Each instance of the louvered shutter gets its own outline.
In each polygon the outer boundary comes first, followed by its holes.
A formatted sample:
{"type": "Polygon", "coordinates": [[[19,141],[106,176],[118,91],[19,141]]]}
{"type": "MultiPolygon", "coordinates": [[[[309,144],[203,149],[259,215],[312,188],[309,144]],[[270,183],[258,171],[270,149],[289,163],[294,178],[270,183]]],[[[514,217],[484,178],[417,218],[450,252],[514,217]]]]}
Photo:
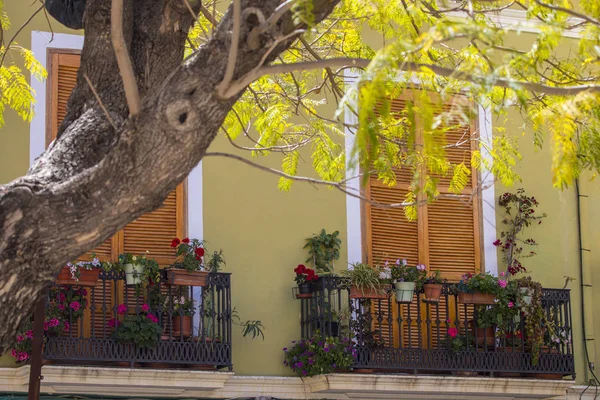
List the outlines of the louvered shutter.
{"type": "MultiPolygon", "coordinates": [[[[479,198],[469,202],[458,199],[439,199],[427,205],[420,194],[417,221],[407,221],[403,209],[378,207],[365,202],[365,231],[367,262],[376,264],[386,260],[392,262],[399,258],[408,260],[409,264],[425,264],[429,270],[440,270],[444,278],[457,282],[464,273],[476,273],[480,271],[479,198]]],[[[386,338],[393,337],[394,347],[438,347],[438,332],[445,332],[447,319],[456,320],[456,308],[452,297],[447,305],[444,298],[437,309],[424,303],[417,304],[416,297],[412,303],[372,309],[374,316],[381,312],[384,320],[389,318],[388,309],[392,311],[393,326],[382,327],[384,341],[390,345],[386,338]],[[427,306],[429,311],[438,313],[440,325],[430,325],[427,332],[426,320],[427,306]]],[[[446,122],[448,129],[442,138],[445,142],[445,156],[453,165],[462,162],[472,171],[463,194],[477,193],[477,172],[471,165],[471,155],[476,146],[473,127],[454,119],[446,122]]],[[[397,183],[392,188],[371,177],[365,190],[368,198],[374,202],[397,203],[404,201],[414,175],[407,167],[395,171],[397,183]]],[[[419,103],[408,93],[401,99],[392,100],[391,112],[400,116],[410,101],[415,101],[418,110],[419,103]]],[[[424,146],[426,133],[417,114],[414,120],[417,146],[424,146]]],[[[450,193],[449,188],[451,177],[439,177],[438,190],[443,194],[450,193]]],[[[434,115],[449,109],[445,104],[441,109],[435,110],[434,115]]],[[[459,308],[459,314],[463,314],[463,309],[459,308]]]]}

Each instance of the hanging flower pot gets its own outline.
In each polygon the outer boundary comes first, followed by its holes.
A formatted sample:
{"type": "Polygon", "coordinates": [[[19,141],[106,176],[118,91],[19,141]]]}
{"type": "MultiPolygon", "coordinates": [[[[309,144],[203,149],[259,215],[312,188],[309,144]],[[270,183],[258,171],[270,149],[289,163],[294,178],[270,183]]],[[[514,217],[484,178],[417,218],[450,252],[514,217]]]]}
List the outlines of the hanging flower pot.
{"type": "Polygon", "coordinates": [[[140,264],[127,263],[129,264],[124,264],[124,268],[126,279],[126,285],[135,285],[141,283],[141,277],[143,266],[140,264]]]}
{"type": "Polygon", "coordinates": [[[395,282],[394,284],[396,292],[396,302],[401,303],[411,303],[413,300],[416,283],[414,282],[395,282]]]}
{"type": "Polygon", "coordinates": [[[443,286],[442,284],[428,283],[423,285],[424,293],[424,301],[431,302],[439,302],[441,295],[443,286]]]}
{"type": "Polygon", "coordinates": [[[299,285],[299,294],[304,295],[312,294],[314,289],[313,284],[311,283],[306,282],[299,285]]]}
{"type": "Polygon", "coordinates": [[[373,289],[372,287],[366,288],[360,288],[353,284],[350,288],[350,299],[381,299],[383,300],[389,298],[389,292],[391,289],[391,285],[383,284],[381,285],[376,285],[373,289]]]}
{"type": "Polygon", "coordinates": [[[522,287],[518,289],[521,295],[521,299],[522,299],[525,305],[529,305],[532,303],[533,295],[533,290],[530,288],[526,287],[522,287]]]}
{"type": "Polygon", "coordinates": [[[458,294],[458,301],[463,304],[470,304],[491,305],[495,305],[495,295],[493,294],[476,292],[472,293],[460,292],[458,294]]]}
{"type": "Polygon", "coordinates": [[[68,285],[92,287],[96,286],[100,272],[100,268],[86,266],[91,263],[84,262],[86,263],[79,263],[74,265],[69,263],[67,266],[63,267],[56,279],[56,285],[68,285]]]}

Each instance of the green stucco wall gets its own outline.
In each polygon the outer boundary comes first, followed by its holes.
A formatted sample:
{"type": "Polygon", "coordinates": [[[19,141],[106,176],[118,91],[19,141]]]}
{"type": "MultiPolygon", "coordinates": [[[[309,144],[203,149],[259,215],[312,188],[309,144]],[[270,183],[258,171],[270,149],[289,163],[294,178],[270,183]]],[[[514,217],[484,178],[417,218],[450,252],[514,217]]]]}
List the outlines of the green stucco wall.
{"type": "MultiPolygon", "coordinates": [[[[304,239],[324,227],[327,231],[340,230],[344,243],[338,269],[347,266],[345,196],[339,192],[296,182],[289,194],[278,191],[276,177],[228,159],[206,158],[203,163],[203,211],[204,237],[212,248],[223,248],[227,259],[227,271],[232,272],[232,301],[242,319],[260,319],[266,327],[266,340],[242,338],[239,327],[235,327],[233,362],[236,373],[246,375],[273,375],[290,374],[282,365],[282,349],[299,335],[299,303],[292,298],[293,268],[305,259],[304,239]]],[[[585,376],[581,322],[578,234],[576,220],[576,199],[573,187],[560,192],[553,188],[551,177],[551,155],[547,146],[540,152],[533,148],[531,134],[519,138],[523,160],[517,167],[524,181],[510,190],[522,187],[541,202],[539,210],[549,215],[542,225],[533,227],[526,232],[540,243],[537,256],[526,261],[526,265],[533,277],[547,287],[563,287],[566,276],[577,278],[569,286],[572,290],[572,305],[578,380],[583,380],[585,376]]],[[[21,121],[11,112],[6,112],[6,126],[0,130],[0,185],[25,173],[29,163],[29,125],[21,121]]],[[[584,259],[587,276],[585,283],[600,286],[600,253],[593,249],[600,239],[600,208],[594,207],[600,197],[600,183],[586,178],[582,180],[582,193],[590,197],[583,198],[584,246],[591,250],[584,259]]],[[[5,6],[15,29],[31,14],[33,8],[21,2],[9,1],[5,6]]],[[[45,18],[40,14],[17,38],[21,46],[30,47],[31,29],[49,31],[45,18]]],[[[507,131],[520,135],[522,131],[520,117],[516,112],[510,114],[506,126],[507,131]]],[[[222,137],[211,145],[210,151],[233,151],[231,147],[222,137]]],[[[600,330],[600,319],[588,315],[588,333],[600,330]]],[[[597,365],[600,360],[592,354],[600,354],[600,344],[588,339],[591,354],[597,365]]],[[[276,155],[261,161],[274,168],[280,165],[276,155]]],[[[597,295],[589,297],[587,306],[590,311],[600,300],[597,295]]],[[[53,23],[54,32],[77,33],[60,27],[59,23],[53,23]]],[[[0,358],[0,365],[13,365],[9,357],[0,358]]],[[[507,189],[496,183],[496,195],[503,193],[507,189]]],[[[299,174],[308,173],[308,167],[301,168],[299,174]]],[[[310,165],[310,155],[306,153],[304,158],[310,165]]]]}

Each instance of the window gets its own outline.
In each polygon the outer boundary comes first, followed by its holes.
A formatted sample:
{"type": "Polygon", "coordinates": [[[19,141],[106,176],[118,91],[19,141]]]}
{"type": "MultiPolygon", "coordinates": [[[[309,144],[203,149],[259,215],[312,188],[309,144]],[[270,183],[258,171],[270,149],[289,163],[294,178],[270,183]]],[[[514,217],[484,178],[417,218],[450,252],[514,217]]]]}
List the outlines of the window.
{"type": "MultiPolygon", "coordinates": [[[[370,263],[386,260],[406,259],[412,264],[425,264],[429,270],[440,270],[443,277],[456,282],[464,273],[476,273],[482,271],[481,230],[481,211],[478,172],[471,164],[472,152],[478,148],[477,133],[474,124],[467,124],[457,118],[446,122],[446,126],[451,127],[445,134],[446,158],[454,164],[463,162],[471,172],[463,194],[468,195],[463,198],[454,198],[442,197],[427,205],[423,196],[419,195],[418,217],[416,221],[407,221],[403,208],[389,208],[377,207],[365,202],[363,213],[363,226],[365,242],[364,254],[370,263]]],[[[390,187],[371,177],[365,189],[368,197],[375,202],[388,203],[404,202],[414,175],[406,169],[398,169],[396,173],[397,186],[390,187]]],[[[414,120],[416,146],[423,146],[425,137],[428,133],[423,120],[419,114],[419,98],[411,93],[405,93],[403,97],[392,101],[392,111],[400,112],[410,105],[416,107],[417,111],[414,120]]],[[[441,195],[450,194],[450,177],[439,177],[438,188],[441,195]]],[[[433,111],[435,115],[457,105],[445,104],[438,109],[433,111]]],[[[462,96],[456,96],[457,103],[466,101],[462,96]]]]}
{"type": "MultiPolygon", "coordinates": [[[[115,260],[119,254],[124,252],[137,253],[143,253],[148,249],[151,257],[156,259],[160,265],[165,266],[171,264],[174,260],[174,251],[170,247],[171,240],[175,237],[186,237],[185,210],[185,183],[181,183],[174,191],[170,193],[161,207],[154,211],[141,216],[112,237],[92,251],[102,260],[115,260]]],[[[77,78],[77,72],[80,65],[80,56],[78,51],[51,49],[49,56],[49,75],[47,91],[49,95],[47,106],[48,123],[46,129],[46,146],[56,138],[58,129],[66,114],[67,103],[71,92],[75,86],[77,78]]],[[[89,254],[81,258],[89,261],[89,254]]]]}

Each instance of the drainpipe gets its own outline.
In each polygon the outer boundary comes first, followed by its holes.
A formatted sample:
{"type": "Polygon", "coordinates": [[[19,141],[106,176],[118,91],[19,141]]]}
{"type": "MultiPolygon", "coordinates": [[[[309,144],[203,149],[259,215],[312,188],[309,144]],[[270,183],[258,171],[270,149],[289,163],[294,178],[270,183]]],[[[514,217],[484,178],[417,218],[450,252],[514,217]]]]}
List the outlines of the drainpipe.
{"type": "Polygon", "coordinates": [[[578,177],[575,181],[575,192],[577,199],[576,205],[577,215],[578,241],[578,245],[580,250],[579,261],[579,274],[580,292],[581,314],[581,323],[584,349],[585,359],[587,366],[584,375],[586,385],[590,381],[589,377],[590,373],[594,377],[595,385],[600,384],[594,371],[595,349],[593,345],[594,337],[593,312],[592,283],[592,274],[591,270],[584,261],[584,257],[586,253],[591,253],[590,249],[584,247],[583,240],[583,234],[581,220],[581,199],[589,196],[580,194],[580,182],[578,177]],[[591,349],[587,348],[590,341],[591,349]],[[584,307],[587,303],[590,307],[584,307]]]}

